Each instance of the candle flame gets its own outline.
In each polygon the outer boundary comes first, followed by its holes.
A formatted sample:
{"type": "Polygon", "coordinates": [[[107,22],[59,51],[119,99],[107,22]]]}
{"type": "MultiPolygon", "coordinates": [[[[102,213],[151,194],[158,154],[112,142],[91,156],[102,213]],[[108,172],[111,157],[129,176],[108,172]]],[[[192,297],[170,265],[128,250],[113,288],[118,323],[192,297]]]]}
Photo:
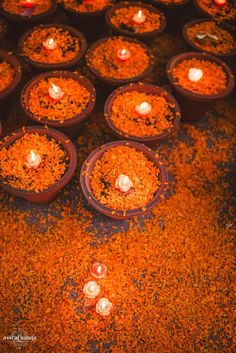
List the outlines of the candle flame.
{"type": "Polygon", "coordinates": [[[51,37],[48,41],[49,46],[50,45],[53,45],[54,43],[54,39],[52,38],[51,37]]]}
{"type": "Polygon", "coordinates": [[[36,161],[36,155],[33,150],[31,150],[29,156],[30,161],[33,163],[36,161]]]}
{"type": "Polygon", "coordinates": [[[140,105],[140,109],[144,110],[148,108],[149,104],[146,102],[142,102],[140,105]]]}
{"type": "Polygon", "coordinates": [[[143,15],[142,10],[139,10],[138,13],[138,17],[141,18],[142,18],[143,15]]]}
{"type": "Polygon", "coordinates": [[[128,52],[127,51],[126,49],[122,49],[121,52],[122,55],[124,55],[128,52]]]}
{"type": "Polygon", "coordinates": [[[102,268],[100,267],[102,266],[98,266],[97,271],[99,273],[101,273],[102,268]]]}
{"type": "Polygon", "coordinates": [[[52,88],[53,90],[56,94],[60,92],[60,88],[56,85],[52,83],[52,88]]]}

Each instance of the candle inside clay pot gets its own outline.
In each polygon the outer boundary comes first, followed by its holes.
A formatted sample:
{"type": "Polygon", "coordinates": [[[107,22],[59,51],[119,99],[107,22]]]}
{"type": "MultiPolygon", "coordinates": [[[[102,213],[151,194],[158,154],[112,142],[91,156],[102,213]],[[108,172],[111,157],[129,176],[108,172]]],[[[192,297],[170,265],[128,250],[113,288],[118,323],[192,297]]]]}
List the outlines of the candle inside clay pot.
{"type": "Polygon", "coordinates": [[[26,0],[21,2],[20,1],[20,5],[25,7],[26,8],[30,8],[35,6],[35,4],[34,0],[26,0]]]}
{"type": "Polygon", "coordinates": [[[203,71],[200,69],[194,68],[190,68],[189,71],[188,77],[190,81],[194,82],[198,82],[203,76],[203,71]]]}
{"type": "Polygon", "coordinates": [[[132,189],[133,185],[133,184],[129,177],[125,175],[121,174],[121,176],[120,174],[116,180],[115,185],[115,186],[119,191],[124,192],[128,192],[132,189]]]}
{"type": "Polygon", "coordinates": [[[102,278],[106,275],[107,271],[107,268],[105,264],[98,263],[94,263],[91,268],[90,271],[91,274],[96,278],[102,278]]]}
{"type": "Polygon", "coordinates": [[[135,109],[138,114],[142,116],[146,116],[149,115],[152,109],[151,105],[150,104],[146,102],[142,102],[142,103],[136,106],[135,109]]]}
{"type": "Polygon", "coordinates": [[[141,24],[145,22],[146,18],[147,17],[143,14],[142,10],[139,10],[138,13],[135,14],[132,19],[135,24],[141,24]]]}
{"type": "Polygon", "coordinates": [[[101,298],[96,305],[96,312],[101,315],[103,316],[107,316],[108,315],[112,312],[113,306],[111,302],[106,298],[101,298]]]}
{"type": "Polygon", "coordinates": [[[64,93],[61,89],[61,88],[56,85],[52,83],[51,87],[48,90],[50,98],[54,99],[55,100],[59,100],[63,98],[64,94],[64,93]]]}
{"type": "Polygon", "coordinates": [[[89,281],[88,283],[84,285],[83,290],[83,292],[86,296],[87,297],[91,299],[93,299],[97,297],[100,292],[100,286],[95,282],[97,281],[89,281]]]}
{"type": "Polygon", "coordinates": [[[214,0],[214,4],[216,4],[218,6],[224,6],[227,2],[227,0],[214,0]]]}
{"type": "Polygon", "coordinates": [[[131,54],[129,50],[124,48],[125,49],[122,49],[118,50],[117,55],[118,58],[122,61],[126,61],[130,58],[131,54]]]}
{"type": "Polygon", "coordinates": [[[48,38],[47,40],[43,42],[43,47],[48,50],[55,50],[57,48],[57,44],[56,41],[52,38],[48,38]]]}
{"type": "Polygon", "coordinates": [[[41,161],[41,156],[37,153],[35,153],[32,149],[27,156],[26,159],[25,165],[29,168],[35,169],[36,168],[40,165],[41,161]]]}

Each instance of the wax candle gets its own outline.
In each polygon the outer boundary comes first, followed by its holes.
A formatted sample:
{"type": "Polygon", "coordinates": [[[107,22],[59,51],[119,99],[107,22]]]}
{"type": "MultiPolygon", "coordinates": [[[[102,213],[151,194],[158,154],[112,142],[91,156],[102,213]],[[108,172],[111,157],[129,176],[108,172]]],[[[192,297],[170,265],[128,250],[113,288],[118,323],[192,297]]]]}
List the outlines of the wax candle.
{"type": "Polygon", "coordinates": [[[112,312],[113,306],[111,302],[106,298],[101,298],[96,305],[96,312],[101,315],[103,316],[107,316],[108,315],[112,312]]]}
{"type": "Polygon", "coordinates": [[[52,51],[56,49],[57,48],[57,44],[55,40],[52,38],[48,38],[47,40],[43,42],[43,44],[44,48],[50,51],[52,51]]]}
{"type": "Polygon", "coordinates": [[[107,271],[107,269],[106,265],[99,263],[94,263],[91,268],[90,271],[91,274],[96,278],[102,278],[106,275],[107,271]]]}
{"type": "Polygon", "coordinates": [[[123,174],[120,174],[116,180],[115,185],[115,186],[119,191],[124,192],[129,192],[133,186],[133,184],[129,177],[123,174]]]}
{"type": "Polygon", "coordinates": [[[35,1],[33,0],[27,0],[23,1],[19,4],[22,6],[27,7],[25,8],[30,8],[35,6],[35,1]]]}
{"type": "Polygon", "coordinates": [[[83,292],[86,296],[87,297],[91,299],[96,298],[100,292],[100,286],[95,282],[97,281],[89,281],[88,283],[84,285],[83,290],[83,292]]]}
{"type": "Polygon", "coordinates": [[[142,102],[142,103],[136,106],[135,109],[138,114],[142,116],[146,116],[149,115],[152,109],[151,105],[150,104],[146,102],[142,102]]]}
{"type": "Polygon", "coordinates": [[[52,83],[51,87],[48,90],[50,98],[55,99],[53,100],[58,100],[62,99],[63,95],[64,97],[64,93],[61,89],[61,88],[56,85],[52,83]]]}
{"type": "Polygon", "coordinates": [[[217,6],[221,6],[220,7],[225,5],[227,2],[227,0],[214,0],[214,2],[217,6]]]}
{"type": "Polygon", "coordinates": [[[141,24],[145,22],[146,18],[147,17],[143,14],[142,10],[139,10],[138,13],[135,14],[132,19],[134,23],[139,24],[141,24]]]}
{"type": "Polygon", "coordinates": [[[118,49],[117,56],[121,61],[126,61],[130,58],[131,54],[129,50],[124,48],[119,50],[118,49]]]}
{"type": "Polygon", "coordinates": [[[203,71],[200,69],[194,68],[190,68],[189,71],[188,77],[190,81],[194,82],[198,82],[203,76],[203,71]]]}
{"type": "Polygon", "coordinates": [[[29,168],[35,169],[36,168],[40,165],[41,161],[41,156],[37,153],[35,153],[32,149],[27,156],[26,159],[25,165],[29,168]]]}

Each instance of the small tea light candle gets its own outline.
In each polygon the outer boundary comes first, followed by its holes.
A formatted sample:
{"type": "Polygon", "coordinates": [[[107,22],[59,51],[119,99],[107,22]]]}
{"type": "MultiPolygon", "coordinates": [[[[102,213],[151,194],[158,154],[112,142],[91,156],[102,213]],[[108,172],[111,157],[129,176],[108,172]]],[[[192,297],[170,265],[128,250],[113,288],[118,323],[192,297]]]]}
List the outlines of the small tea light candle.
{"type": "Polygon", "coordinates": [[[106,275],[107,271],[107,269],[106,265],[99,263],[94,263],[91,268],[90,271],[91,274],[96,278],[102,278],[106,275]]]}
{"type": "Polygon", "coordinates": [[[147,116],[151,112],[152,108],[150,104],[146,102],[142,102],[142,103],[136,106],[135,109],[138,114],[143,116],[147,116]]]}
{"type": "Polygon", "coordinates": [[[35,169],[36,168],[40,165],[41,161],[41,156],[33,151],[32,149],[27,156],[26,159],[25,165],[29,168],[35,169]]]}
{"type": "Polygon", "coordinates": [[[142,10],[139,10],[137,14],[134,15],[132,19],[134,23],[139,24],[143,24],[145,22],[146,18],[147,17],[143,14],[142,10]]]}
{"type": "Polygon", "coordinates": [[[112,312],[113,306],[111,302],[106,298],[100,298],[96,305],[96,312],[101,315],[103,316],[107,316],[112,312]]]}
{"type": "Polygon", "coordinates": [[[125,49],[122,49],[118,50],[117,55],[118,58],[122,61],[126,61],[130,58],[131,54],[129,50],[124,48],[125,49]]]}
{"type": "Polygon", "coordinates": [[[55,99],[53,100],[58,100],[62,99],[63,95],[64,97],[64,93],[61,89],[61,88],[56,85],[52,83],[52,85],[48,90],[50,98],[55,99]]]}
{"type": "Polygon", "coordinates": [[[227,2],[227,0],[214,0],[214,2],[217,6],[221,6],[220,7],[225,5],[227,2]]]}
{"type": "Polygon", "coordinates": [[[88,283],[84,285],[83,290],[83,292],[86,296],[87,297],[91,299],[93,299],[97,297],[100,292],[100,286],[95,282],[97,281],[89,281],[88,283]]]}
{"type": "Polygon", "coordinates": [[[188,77],[190,81],[194,82],[198,82],[203,76],[203,71],[200,69],[194,68],[190,68],[189,71],[188,77]]]}
{"type": "Polygon", "coordinates": [[[125,175],[121,174],[121,176],[120,174],[116,180],[115,185],[115,186],[119,191],[124,192],[129,192],[133,186],[133,184],[129,177],[125,175]]]}
{"type": "Polygon", "coordinates": [[[56,49],[57,48],[57,44],[55,40],[52,38],[48,38],[47,40],[43,42],[43,44],[44,48],[51,51],[56,49]]]}
{"type": "Polygon", "coordinates": [[[26,8],[30,8],[35,6],[35,4],[34,0],[25,0],[24,2],[23,0],[20,4],[20,5],[25,7],[26,8]]]}

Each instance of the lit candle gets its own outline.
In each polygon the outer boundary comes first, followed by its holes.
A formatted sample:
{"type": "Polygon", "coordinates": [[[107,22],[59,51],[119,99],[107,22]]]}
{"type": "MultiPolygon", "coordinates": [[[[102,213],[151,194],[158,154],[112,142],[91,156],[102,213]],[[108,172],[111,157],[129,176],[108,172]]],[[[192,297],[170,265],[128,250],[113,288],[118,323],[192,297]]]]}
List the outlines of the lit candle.
{"type": "Polygon", "coordinates": [[[25,164],[28,168],[32,168],[34,169],[38,167],[40,165],[41,161],[41,156],[33,151],[34,150],[31,150],[28,155],[27,155],[25,164]]]}
{"type": "Polygon", "coordinates": [[[126,61],[130,58],[131,54],[129,50],[125,49],[120,49],[119,51],[118,49],[117,56],[121,61],[126,61]]]}
{"type": "Polygon", "coordinates": [[[152,109],[151,105],[150,104],[146,102],[142,102],[142,103],[136,106],[135,108],[136,112],[140,115],[145,116],[149,115],[152,109]]]}
{"type": "Polygon", "coordinates": [[[121,176],[120,174],[116,180],[115,185],[115,186],[119,191],[124,192],[129,192],[133,186],[133,184],[129,177],[125,175],[121,174],[121,176]]]}
{"type": "Polygon", "coordinates": [[[48,90],[50,98],[55,99],[53,100],[58,100],[62,99],[63,95],[64,97],[64,93],[61,89],[61,88],[56,85],[52,83],[51,87],[48,90]]]}
{"type": "Polygon", "coordinates": [[[135,14],[132,19],[134,23],[135,22],[137,24],[141,24],[145,22],[146,18],[147,17],[143,14],[142,10],[139,10],[138,13],[135,14]]]}
{"type": "Polygon", "coordinates": [[[203,71],[200,69],[194,68],[190,68],[189,71],[188,77],[190,81],[194,82],[198,82],[203,76],[203,71]]]}
{"type": "Polygon", "coordinates": [[[225,5],[227,2],[227,0],[214,0],[214,2],[217,6],[221,6],[220,7],[225,5]]]}
{"type": "Polygon", "coordinates": [[[107,271],[107,269],[106,265],[99,263],[94,263],[91,268],[90,271],[91,274],[96,278],[102,278],[106,275],[107,271]]]}
{"type": "Polygon", "coordinates": [[[105,316],[109,315],[112,311],[113,307],[112,303],[106,298],[103,298],[99,299],[99,300],[96,305],[96,312],[101,315],[105,316]]]}
{"type": "Polygon", "coordinates": [[[57,45],[56,40],[55,42],[53,38],[49,38],[45,41],[43,41],[43,44],[44,48],[51,51],[56,49],[57,47],[57,45]]]}
{"type": "Polygon", "coordinates": [[[83,292],[86,296],[87,297],[91,299],[96,298],[100,292],[100,287],[101,286],[97,285],[96,281],[89,281],[88,283],[84,285],[83,290],[83,292]]]}
{"type": "Polygon", "coordinates": [[[20,5],[26,7],[26,8],[30,8],[35,6],[35,1],[33,0],[26,0],[21,2],[20,1],[20,5]]]}

